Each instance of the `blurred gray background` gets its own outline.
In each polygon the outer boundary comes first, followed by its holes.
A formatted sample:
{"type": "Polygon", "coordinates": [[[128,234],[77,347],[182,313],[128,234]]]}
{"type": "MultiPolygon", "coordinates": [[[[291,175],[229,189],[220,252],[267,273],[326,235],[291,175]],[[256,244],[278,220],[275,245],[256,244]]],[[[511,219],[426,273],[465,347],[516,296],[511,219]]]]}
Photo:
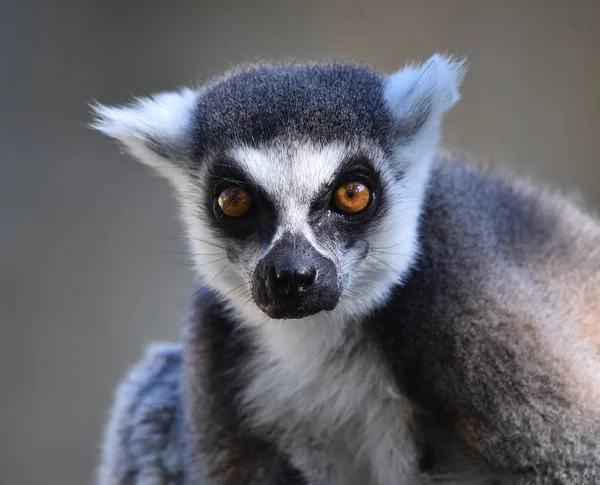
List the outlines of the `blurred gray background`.
{"type": "Polygon", "coordinates": [[[447,145],[555,183],[567,190],[578,189],[590,204],[600,207],[600,161],[597,153],[600,130],[600,0],[432,0],[390,1],[326,0],[209,2],[32,0],[9,3],[4,0],[0,10],[0,51],[2,56],[0,128],[0,457],[1,483],[19,485],[90,484],[98,456],[97,446],[116,383],[152,340],[177,339],[192,287],[192,279],[182,244],[174,204],[167,184],[122,154],[112,142],[87,129],[89,101],[116,103],[137,95],[175,87],[209,77],[239,61],[262,58],[345,56],[368,62],[391,72],[409,60],[425,58],[437,50],[468,55],[473,65],[464,85],[464,98],[446,121],[447,145]]]}

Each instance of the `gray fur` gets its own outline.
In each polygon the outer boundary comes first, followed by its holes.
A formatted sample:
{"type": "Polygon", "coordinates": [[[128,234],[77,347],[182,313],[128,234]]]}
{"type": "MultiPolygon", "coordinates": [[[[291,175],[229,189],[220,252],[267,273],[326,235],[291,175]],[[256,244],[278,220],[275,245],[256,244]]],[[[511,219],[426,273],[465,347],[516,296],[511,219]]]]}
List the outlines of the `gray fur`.
{"type": "Polygon", "coordinates": [[[450,156],[436,155],[444,113],[457,102],[465,63],[434,55],[425,65],[407,67],[388,77],[354,65],[316,65],[253,66],[224,76],[195,91],[165,94],[124,108],[97,107],[99,129],[121,141],[136,156],[166,176],[176,188],[194,260],[204,281],[197,292],[184,346],[183,391],[184,439],[187,477],[205,477],[210,484],[398,485],[439,483],[510,483],[518,485],[571,485],[597,482],[600,476],[600,374],[599,351],[600,223],[559,195],[475,169],[450,156]],[[276,246],[292,240],[295,233],[336,266],[342,295],[335,309],[292,321],[271,320],[253,301],[253,269],[276,246]],[[374,209],[359,224],[340,219],[329,209],[330,191],[340,176],[357,165],[369,174],[369,182],[376,193],[374,209]],[[215,190],[224,182],[249,186],[260,203],[249,227],[221,218],[215,210],[215,190]]]}
{"type": "Polygon", "coordinates": [[[422,405],[456,425],[456,430],[498,469],[515,472],[518,484],[555,484],[598,483],[600,479],[600,363],[599,359],[600,223],[562,196],[521,181],[512,181],[473,168],[457,160],[441,158],[434,169],[421,226],[422,256],[407,283],[398,289],[389,308],[372,316],[367,326],[400,372],[407,393],[422,405]],[[402,315],[394,329],[375,323],[388,315],[402,315]]]}
{"type": "Polygon", "coordinates": [[[277,138],[308,139],[321,143],[349,139],[374,139],[384,145],[389,145],[390,126],[394,121],[384,101],[381,76],[372,70],[359,65],[343,64],[319,65],[289,64],[275,65],[265,64],[234,71],[203,87],[197,108],[193,144],[198,159],[202,159],[207,152],[221,151],[223,147],[244,145],[261,146],[277,138]]]}
{"type": "MultiPolygon", "coordinates": [[[[185,375],[182,368],[183,350],[181,345],[164,344],[152,346],[143,357],[127,374],[116,394],[104,439],[102,456],[97,481],[98,485],[125,485],[153,483],[164,485],[201,484],[205,481],[195,465],[186,463],[188,434],[181,432],[184,421],[181,411],[184,407],[184,396],[177,385],[185,375]]],[[[462,476],[461,484],[481,485],[480,477],[485,471],[485,464],[473,465],[481,461],[444,428],[433,423],[424,429],[432,438],[429,460],[437,467],[432,472],[437,478],[436,483],[449,483],[458,475],[462,476]],[[469,480],[463,476],[466,468],[473,469],[473,478],[469,480]]],[[[328,447],[305,441],[303,447],[297,451],[297,459],[309,459],[317,453],[325,452],[328,447]]]]}
{"type": "Polygon", "coordinates": [[[117,391],[103,441],[101,465],[98,471],[97,485],[186,485],[185,454],[186,447],[183,436],[183,420],[181,390],[181,347],[174,345],[158,345],[149,349],[143,359],[129,372],[117,391]]]}

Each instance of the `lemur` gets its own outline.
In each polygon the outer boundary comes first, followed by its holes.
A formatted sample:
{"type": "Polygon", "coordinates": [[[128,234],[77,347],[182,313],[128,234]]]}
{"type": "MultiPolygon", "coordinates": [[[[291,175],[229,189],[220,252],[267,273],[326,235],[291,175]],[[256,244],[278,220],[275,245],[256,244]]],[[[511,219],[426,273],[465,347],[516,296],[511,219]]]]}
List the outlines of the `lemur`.
{"type": "Polygon", "coordinates": [[[200,280],[186,332],[183,365],[186,460],[190,466],[189,484],[243,485],[400,485],[437,483],[508,483],[516,485],[576,485],[600,483],[600,222],[569,199],[534,183],[507,177],[442,152],[440,145],[443,116],[457,101],[467,62],[438,53],[422,64],[408,64],[391,75],[354,62],[254,64],[237,68],[198,87],[157,94],[120,107],[96,105],[94,127],[120,142],[130,153],[170,181],[176,193],[191,252],[200,280]],[[460,448],[450,461],[459,471],[436,475],[433,465],[460,448]]]}

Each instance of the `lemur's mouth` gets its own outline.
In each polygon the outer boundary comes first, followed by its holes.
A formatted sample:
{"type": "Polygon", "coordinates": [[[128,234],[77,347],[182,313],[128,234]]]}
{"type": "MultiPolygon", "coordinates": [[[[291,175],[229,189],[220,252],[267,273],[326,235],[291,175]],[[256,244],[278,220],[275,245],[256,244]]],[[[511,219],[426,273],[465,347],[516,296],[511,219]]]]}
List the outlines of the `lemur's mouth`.
{"type": "Polygon", "coordinates": [[[277,304],[273,303],[264,305],[255,300],[257,306],[268,316],[273,319],[302,319],[326,311],[330,311],[334,309],[336,305],[326,307],[322,305],[312,305],[303,304],[295,305],[291,302],[288,304],[277,304]]]}

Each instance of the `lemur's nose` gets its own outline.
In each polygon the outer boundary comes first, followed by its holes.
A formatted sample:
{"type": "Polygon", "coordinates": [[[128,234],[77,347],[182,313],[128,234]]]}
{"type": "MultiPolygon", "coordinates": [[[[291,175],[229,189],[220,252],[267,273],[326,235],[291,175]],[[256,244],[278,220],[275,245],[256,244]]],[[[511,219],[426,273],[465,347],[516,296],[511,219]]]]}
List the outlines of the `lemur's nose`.
{"type": "Polygon", "coordinates": [[[316,278],[317,272],[316,268],[312,266],[296,267],[280,267],[274,266],[269,272],[269,281],[271,288],[289,295],[303,292],[313,284],[316,278]]]}
{"type": "Polygon", "coordinates": [[[297,234],[285,234],[276,241],[268,252],[257,264],[253,274],[252,288],[254,301],[269,317],[279,319],[300,319],[320,312],[333,310],[337,305],[340,295],[340,288],[338,282],[337,269],[333,261],[320,253],[305,236],[297,234]]]}

